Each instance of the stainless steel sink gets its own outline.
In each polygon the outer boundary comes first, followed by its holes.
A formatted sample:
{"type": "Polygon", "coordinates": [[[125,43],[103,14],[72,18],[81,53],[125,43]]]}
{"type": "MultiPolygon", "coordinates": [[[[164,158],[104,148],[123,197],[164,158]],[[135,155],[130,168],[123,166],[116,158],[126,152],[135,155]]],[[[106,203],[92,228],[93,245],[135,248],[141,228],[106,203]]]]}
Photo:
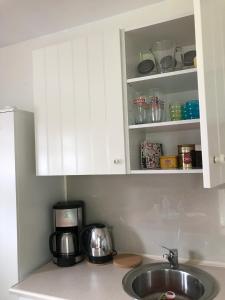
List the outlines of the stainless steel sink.
{"type": "Polygon", "coordinates": [[[219,288],[215,279],[209,274],[197,268],[180,264],[178,269],[172,269],[168,263],[155,263],[153,264],[147,264],[132,270],[125,275],[122,282],[124,290],[134,299],[160,300],[162,294],[168,291],[173,291],[176,295],[175,300],[211,300],[217,295],[219,288]]]}

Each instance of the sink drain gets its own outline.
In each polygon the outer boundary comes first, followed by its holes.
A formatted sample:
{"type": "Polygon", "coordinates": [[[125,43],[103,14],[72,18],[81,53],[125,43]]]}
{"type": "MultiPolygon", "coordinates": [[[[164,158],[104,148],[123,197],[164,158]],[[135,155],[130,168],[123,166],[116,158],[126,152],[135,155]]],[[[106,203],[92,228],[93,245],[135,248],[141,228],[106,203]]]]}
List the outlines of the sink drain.
{"type": "Polygon", "coordinates": [[[171,291],[167,291],[167,292],[162,294],[159,299],[160,300],[172,300],[176,298],[176,294],[175,293],[171,291]]]}

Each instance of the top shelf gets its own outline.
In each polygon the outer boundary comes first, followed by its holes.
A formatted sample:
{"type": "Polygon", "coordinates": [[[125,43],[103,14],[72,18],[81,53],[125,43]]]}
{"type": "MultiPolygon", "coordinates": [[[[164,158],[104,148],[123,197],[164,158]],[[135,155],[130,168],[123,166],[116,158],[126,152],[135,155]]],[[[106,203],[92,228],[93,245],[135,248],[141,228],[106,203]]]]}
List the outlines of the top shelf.
{"type": "Polygon", "coordinates": [[[128,84],[137,89],[141,89],[144,93],[146,91],[151,87],[156,87],[161,88],[167,92],[167,93],[171,93],[176,92],[188,90],[197,90],[197,69],[195,68],[189,68],[191,69],[187,69],[176,71],[146,76],[133,78],[128,79],[127,82],[128,84]]]}

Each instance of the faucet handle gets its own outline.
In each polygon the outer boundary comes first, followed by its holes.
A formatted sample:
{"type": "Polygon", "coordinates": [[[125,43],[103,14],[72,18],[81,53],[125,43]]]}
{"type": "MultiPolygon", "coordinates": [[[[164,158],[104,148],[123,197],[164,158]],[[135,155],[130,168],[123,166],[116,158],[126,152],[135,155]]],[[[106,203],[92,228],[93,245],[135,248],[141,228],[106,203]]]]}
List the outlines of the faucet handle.
{"type": "Polygon", "coordinates": [[[178,250],[176,249],[171,249],[165,246],[161,245],[162,248],[166,250],[170,253],[174,255],[178,255],[178,250]]]}

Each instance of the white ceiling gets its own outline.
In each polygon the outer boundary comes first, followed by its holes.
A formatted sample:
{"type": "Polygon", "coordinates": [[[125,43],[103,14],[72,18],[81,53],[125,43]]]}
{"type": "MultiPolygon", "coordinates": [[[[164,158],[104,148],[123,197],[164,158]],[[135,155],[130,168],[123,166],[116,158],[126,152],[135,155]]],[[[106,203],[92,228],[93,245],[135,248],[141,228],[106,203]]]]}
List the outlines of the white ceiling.
{"type": "Polygon", "coordinates": [[[86,23],[106,17],[121,13],[160,1],[161,0],[0,0],[0,47],[5,46],[36,37],[47,34],[52,33],[86,23]]]}

